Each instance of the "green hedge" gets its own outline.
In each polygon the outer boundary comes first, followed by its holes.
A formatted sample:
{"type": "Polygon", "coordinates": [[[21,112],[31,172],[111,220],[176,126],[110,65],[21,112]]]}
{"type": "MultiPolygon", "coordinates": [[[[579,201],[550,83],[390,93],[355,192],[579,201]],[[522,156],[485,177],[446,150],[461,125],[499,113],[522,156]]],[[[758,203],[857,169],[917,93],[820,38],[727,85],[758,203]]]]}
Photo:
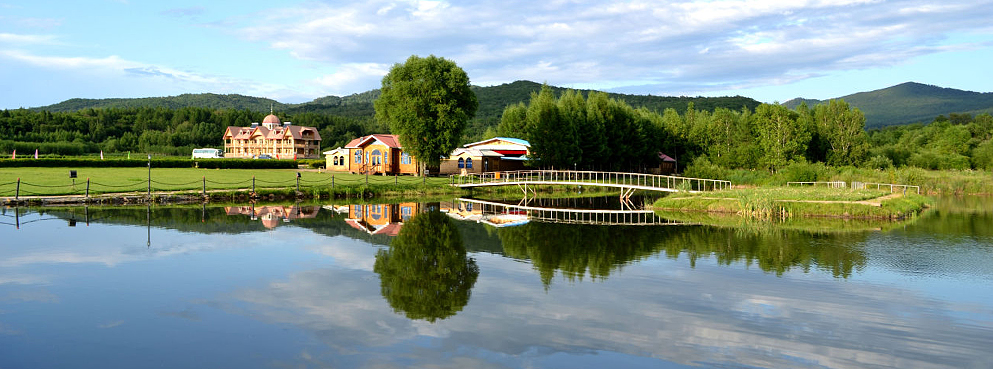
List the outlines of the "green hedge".
{"type": "MultiPolygon", "coordinates": [[[[263,160],[241,159],[210,159],[152,158],[151,165],[155,168],[188,168],[195,167],[213,169],[297,169],[298,162],[290,160],[263,160]]],[[[115,159],[101,160],[97,158],[44,158],[34,159],[29,157],[22,159],[0,159],[0,167],[145,167],[150,162],[146,159],[115,159]]]]}

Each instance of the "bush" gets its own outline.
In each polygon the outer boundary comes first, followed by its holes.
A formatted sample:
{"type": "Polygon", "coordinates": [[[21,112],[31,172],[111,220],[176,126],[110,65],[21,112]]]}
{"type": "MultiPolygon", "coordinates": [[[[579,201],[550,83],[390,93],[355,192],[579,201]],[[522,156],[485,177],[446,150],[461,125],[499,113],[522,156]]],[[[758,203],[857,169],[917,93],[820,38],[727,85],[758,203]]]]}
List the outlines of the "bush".
{"type": "Polygon", "coordinates": [[[822,163],[794,162],[783,168],[780,172],[785,182],[813,182],[827,180],[828,176],[828,168],[822,163]]]}
{"type": "Polygon", "coordinates": [[[892,160],[888,157],[881,155],[877,155],[873,157],[866,161],[865,166],[867,168],[882,170],[892,168],[894,164],[892,160]]]}
{"type": "Polygon", "coordinates": [[[693,160],[691,164],[684,169],[684,176],[694,178],[719,179],[725,179],[726,175],[726,170],[718,165],[711,163],[706,156],[700,156],[693,160]]]}

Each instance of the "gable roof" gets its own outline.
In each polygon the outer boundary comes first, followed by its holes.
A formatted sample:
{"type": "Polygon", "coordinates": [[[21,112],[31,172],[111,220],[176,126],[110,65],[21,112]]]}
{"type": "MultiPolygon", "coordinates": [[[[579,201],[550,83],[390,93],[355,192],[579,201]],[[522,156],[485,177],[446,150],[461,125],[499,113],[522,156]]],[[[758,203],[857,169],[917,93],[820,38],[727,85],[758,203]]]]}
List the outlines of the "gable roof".
{"type": "Polygon", "coordinates": [[[504,141],[523,146],[530,147],[530,145],[528,141],[522,139],[502,137],[495,137],[488,139],[463,145],[463,147],[469,147],[481,145],[495,141],[504,141]]]}
{"type": "Polygon", "coordinates": [[[395,148],[402,148],[399,142],[399,139],[397,135],[387,134],[373,134],[354,139],[347,144],[344,148],[359,148],[368,145],[370,141],[378,140],[388,147],[395,148]]]}

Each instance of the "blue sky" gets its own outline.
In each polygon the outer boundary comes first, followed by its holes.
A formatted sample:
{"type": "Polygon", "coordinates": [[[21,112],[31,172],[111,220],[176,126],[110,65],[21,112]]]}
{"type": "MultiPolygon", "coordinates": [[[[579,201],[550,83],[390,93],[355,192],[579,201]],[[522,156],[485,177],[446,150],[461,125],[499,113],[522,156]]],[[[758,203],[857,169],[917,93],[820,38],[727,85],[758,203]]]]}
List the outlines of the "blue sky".
{"type": "Polygon", "coordinates": [[[467,71],[473,84],[485,86],[528,80],[559,86],[641,94],[703,96],[743,95],[769,103],[799,97],[826,99],[911,81],[973,91],[991,92],[993,74],[988,66],[993,56],[993,0],[902,1],[852,0],[571,1],[567,0],[395,1],[214,1],[208,2],[113,0],[71,1],[0,1],[0,108],[44,106],[75,97],[90,98],[167,96],[185,93],[231,93],[272,98],[285,103],[298,103],[329,95],[342,96],[377,88],[390,67],[412,55],[435,55],[451,59],[467,71]]]}

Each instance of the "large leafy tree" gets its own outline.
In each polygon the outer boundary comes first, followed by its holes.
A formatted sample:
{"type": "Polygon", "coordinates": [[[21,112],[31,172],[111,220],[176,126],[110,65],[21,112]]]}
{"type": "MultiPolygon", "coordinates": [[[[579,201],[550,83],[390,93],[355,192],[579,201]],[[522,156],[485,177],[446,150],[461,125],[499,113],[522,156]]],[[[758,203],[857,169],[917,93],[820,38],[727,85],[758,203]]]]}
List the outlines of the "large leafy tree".
{"type": "Polygon", "coordinates": [[[398,135],[401,145],[424,165],[438,166],[442,157],[447,155],[461,143],[463,132],[468,123],[474,116],[478,106],[477,98],[471,89],[468,75],[452,61],[432,55],[425,58],[412,56],[403,63],[395,64],[382,80],[381,96],[374,102],[376,120],[387,124],[392,132],[398,135]]]}
{"type": "Polygon", "coordinates": [[[775,171],[791,162],[802,158],[811,139],[811,132],[799,113],[790,110],[780,104],[762,104],[756,110],[754,117],[759,143],[765,154],[765,163],[771,171],[775,171]]]}
{"type": "Polygon", "coordinates": [[[832,100],[825,104],[820,104],[814,107],[813,117],[817,132],[827,144],[829,150],[827,154],[828,165],[853,165],[860,164],[865,158],[868,152],[868,137],[864,129],[865,125],[865,115],[858,109],[853,109],[843,100],[832,100]]]}
{"type": "Polygon", "coordinates": [[[375,257],[374,271],[380,275],[382,294],[396,312],[402,312],[410,319],[423,319],[431,322],[453,316],[468,303],[472,288],[478,276],[479,271],[475,261],[467,256],[467,251],[463,244],[462,237],[452,220],[441,212],[432,211],[418,215],[405,223],[397,237],[392,241],[388,250],[380,250],[375,257]]]}

